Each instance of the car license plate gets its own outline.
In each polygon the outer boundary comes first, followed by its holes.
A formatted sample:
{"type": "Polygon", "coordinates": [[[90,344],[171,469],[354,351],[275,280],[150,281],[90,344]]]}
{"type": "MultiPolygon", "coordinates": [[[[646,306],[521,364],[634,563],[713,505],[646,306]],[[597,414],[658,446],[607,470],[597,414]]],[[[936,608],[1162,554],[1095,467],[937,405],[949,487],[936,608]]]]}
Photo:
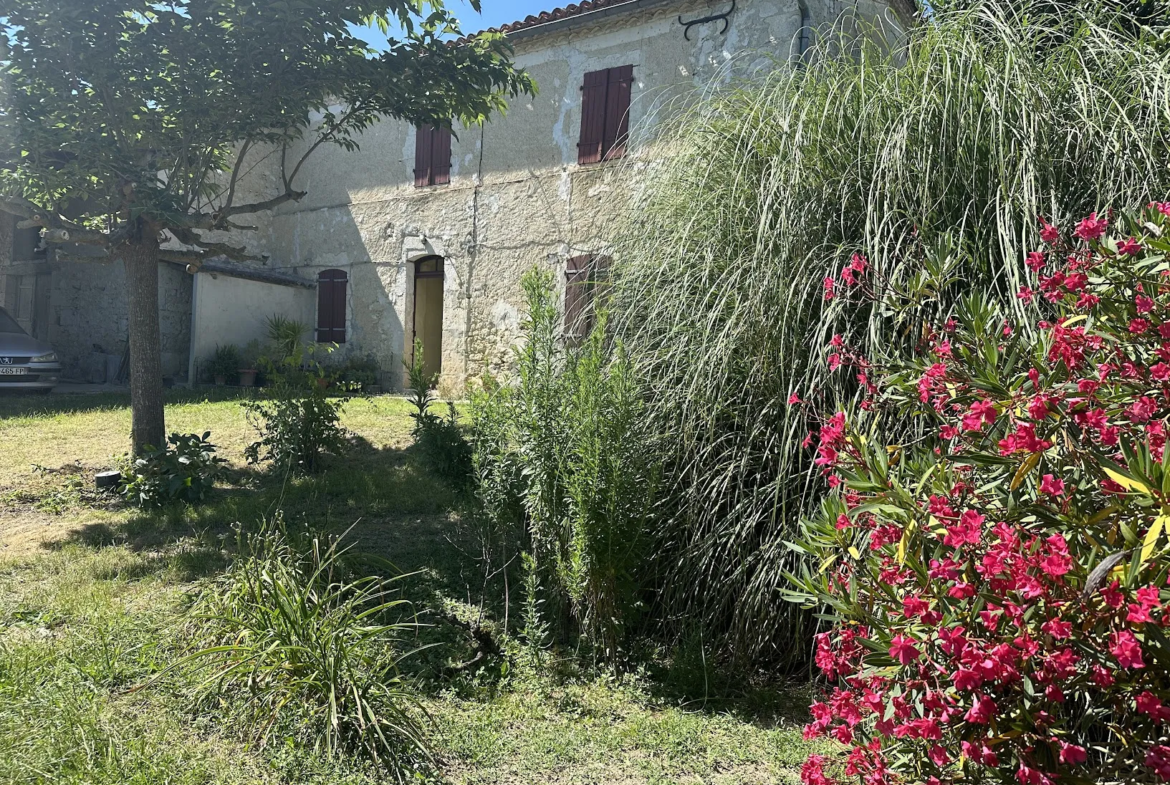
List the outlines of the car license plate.
{"type": "Polygon", "coordinates": [[[28,373],[28,369],[23,367],[0,367],[0,375],[12,376],[21,375],[25,375],[28,373]]]}

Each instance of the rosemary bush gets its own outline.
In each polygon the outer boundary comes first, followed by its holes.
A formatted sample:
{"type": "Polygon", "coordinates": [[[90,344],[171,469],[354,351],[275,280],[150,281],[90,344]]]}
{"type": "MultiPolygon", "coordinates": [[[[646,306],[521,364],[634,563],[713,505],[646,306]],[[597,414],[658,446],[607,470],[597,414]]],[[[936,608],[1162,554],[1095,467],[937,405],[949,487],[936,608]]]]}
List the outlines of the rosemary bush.
{"type": "Polygon", "coordinates": [[[569,349],[562,340],[556,294],[550,273],[533,270],[523,278],[528,307],[522,347],[517,351],[518,379],[515,388],[502,388],[489,381],[473,400],[471,416],[475,471],[480,512],[496,541],[506,543],[510,532],[527,543],[525,628],[545,630],[551,623],[569,621],[559,627],[561,635],[580,633],[599,658],[615,664],[627,654],[631,625],[638,617],[647,532],[657,473],[643,431],[643,406],[632,368],[619,345],[611,355],[604,342],[605,316],[583,346],[569,349]]]}

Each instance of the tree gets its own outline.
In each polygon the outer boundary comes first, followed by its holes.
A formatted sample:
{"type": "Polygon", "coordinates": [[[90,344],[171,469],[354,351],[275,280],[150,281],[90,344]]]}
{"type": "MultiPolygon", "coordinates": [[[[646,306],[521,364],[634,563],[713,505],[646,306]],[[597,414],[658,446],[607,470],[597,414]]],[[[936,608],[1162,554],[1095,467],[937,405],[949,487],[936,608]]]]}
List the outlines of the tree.
{"type": "Polygon", "coordinates": [[[460,34],[457,19],[437,0],[5,0],[0,3],[0,38],[10,45],[2,71],[8,98],[4,121],[10,137],[9,161],[0,163],[0,208],[19,217],[25,227],[41,227],[46,243],[97,245],[124,261],[128,299],[133,448],[163,444],[164,431],[157,284],[160,258],[197,266],[209,256],[249,259],[245,249],[223,241],[222,232],[246,228],[237,219],[304,197],[295,182],[306,159],[326,143],[356,150],[360,133],[382,117],[449,126],[455,118],[472,125],[506,108],[506,97],[535,91],[532,81],[510,63],[511,48],[500,34],[481,34],[456,46],[445,40],[460,34]],[[237,198],[248,155],[266,147],[280,156],[281,190],[259,201],[240,203],[237,198]],[[352,26],[373,24],[387,34],[387,49],[379,53],[352,34],[352,26]],[[304,153],[289,154],[294,141],[304,153]],[[392,23],[402,32],[389,35],[392,23]]]}

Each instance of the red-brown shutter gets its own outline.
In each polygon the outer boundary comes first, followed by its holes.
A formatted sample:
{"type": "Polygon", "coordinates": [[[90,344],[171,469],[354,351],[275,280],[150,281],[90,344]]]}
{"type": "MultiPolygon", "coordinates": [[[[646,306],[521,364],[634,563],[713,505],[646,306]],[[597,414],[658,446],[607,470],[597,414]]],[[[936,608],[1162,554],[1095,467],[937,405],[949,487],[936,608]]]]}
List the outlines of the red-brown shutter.
{"type": "Polygon", "coordinates": [[[582,91],[582,113],[579,146],[579,164],[597,163],[601,160],[605,129],[606,100],[608,84],[608,70],[585,73],[582,91]]]}
{"type": "Polygon", "coordinates": [[[608,69],[607,76],[608,81],[603,144],[604,160],[623,157],[627,138],[633,76],[633,65],[626,65],[619,67],[608,69]]]}
{"type": "Polygon", "coordinates": [[[568,339],[578,339],[587,335],[590,324],[589,304],[590,296],[590,281],[592,270],[592,257],[588,255],[581,255],[570,258],[567,263],[565,272],[566,280],[564,303],[564,319],[563,334],[568,339]]]}
{"type": "Polygon", "coordinates": [[[347,273],[341,270],[325,270],[318,275],[318,312],[317,341],[344,344],[346,340],[346,297],[347,273]]]}
{"type": "Polygon", "coordinates": [[[416,130],[415,163],[414,167],[415,187],[422,187],[430,184],[432,176],[432,139],[434,130],[432,126],[418,126],[416,130]]]}
{"type": "Polygon", "coordinates": [[[434,128],[432,135],[432,148],[431,157],[432,179],[431,184],[435,185],[446,184],[450,182],[451,152],[451,132],[448,128],[434,128]]]}

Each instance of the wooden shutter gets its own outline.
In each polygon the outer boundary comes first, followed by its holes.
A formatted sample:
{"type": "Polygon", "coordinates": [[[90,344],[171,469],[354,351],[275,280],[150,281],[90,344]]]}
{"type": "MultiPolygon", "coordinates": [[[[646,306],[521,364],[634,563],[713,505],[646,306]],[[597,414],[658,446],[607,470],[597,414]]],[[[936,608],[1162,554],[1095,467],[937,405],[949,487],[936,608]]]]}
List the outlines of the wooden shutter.
{"type": "Polygon", "coordinates": [[[318,313],[317,342],[334,342],[343,345],[346,341],[346,297],[347,275],[343,270],[325,270],[318,275],[318,313]]]}
{"type": "Polygon", "coordinates": [[[432,138],[434,134],[433,126],[419,126],[416,130],[415,163],[414,170],[415,186],[420,187],[430,185],[432,178],[432,138]]]}
{"type": "Polygon", "coordinates": [[[585,73],[582,91],[582,110],[578,160],[580,165],[601,162],[602,146],[604,141],[608,80],[608,70],[585,73]]]}
{"type": "Polygon", "coordinates": [[[604,160],[623,157],[625,150],[626,140],[628,136],[628,126],[633,76],[633,65],[626,65],[609,69],[607,73],[607,92],[603,144],[604,160]]]}
{"type": "Polygon", "coordinates": [[[448,128],[434,128],[432,134],[431,163],[432,177],[431,184],[435,185],[446,184],[450,182],[451,154],[451,142],[452,134],[448,128]]]}
{"type": "Polygon", "coordinates": [[[592,270],[592,257],[588,255],[580,255],[569,259],[566,266],[566,282],[564,302],[564,321],[563,332],[566,339],[579,339],[588,334],[591,318],[589,305],[590,299],[590,282],[592,270]]]}

